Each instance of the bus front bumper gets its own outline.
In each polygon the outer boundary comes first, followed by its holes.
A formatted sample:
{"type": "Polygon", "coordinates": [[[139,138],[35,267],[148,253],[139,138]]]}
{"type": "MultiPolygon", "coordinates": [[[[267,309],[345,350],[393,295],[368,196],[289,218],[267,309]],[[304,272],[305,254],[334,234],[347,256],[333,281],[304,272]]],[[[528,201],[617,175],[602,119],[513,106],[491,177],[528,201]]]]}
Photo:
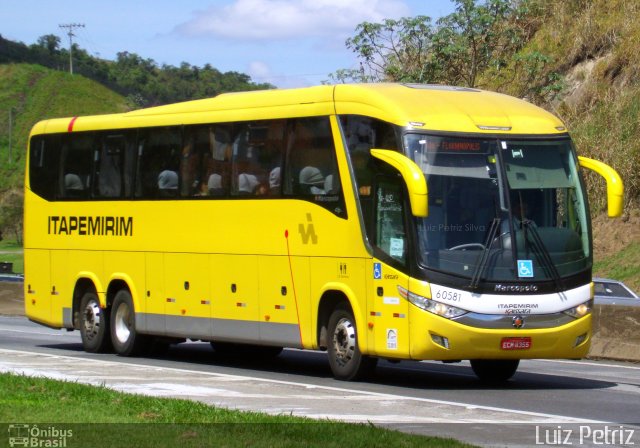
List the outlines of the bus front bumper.
{"type": "Polygon", "coordinates": [[[591,339],[591,314],[562,325],[547,328],[527,329],[525,324],[522,328],[504,329],[493,329],[473,327],[456,322],[413,307],[410,313],[410,358],[418,360],[504,359],[529,359],[536,358],[559,359],[577,359],[585,357],[589,351],[591,339]]]}

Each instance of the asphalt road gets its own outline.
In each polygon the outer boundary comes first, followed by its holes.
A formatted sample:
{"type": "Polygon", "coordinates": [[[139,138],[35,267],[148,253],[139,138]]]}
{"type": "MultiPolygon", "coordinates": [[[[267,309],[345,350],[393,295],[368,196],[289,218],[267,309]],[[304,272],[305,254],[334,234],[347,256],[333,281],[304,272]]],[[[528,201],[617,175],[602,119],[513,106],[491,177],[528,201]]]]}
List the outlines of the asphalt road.
{"type": "Polygon", "coordinates": [[[523,361],[517,374],[502,387],[486,386],[478,381],[467,363],[449,364],[422,362],[380,363],[373,378],[365,382],[342,382],[332,379],[325,353],[286,349],[278,358],[265,361],[247,359],[231,360],[215,353],[207,343],[189,343],[173,346],[166,355],[156,358],[124,358],[109,354],[87,354],[82,349],[79,333],[53,330],[31,323],[22,317],[0,317],[0,370],[106,385],[118,390],[161,396],[188,398],[230,408],[379,424],[404,431],[452,437],[485,446],[512,446],[561,445],[563,441],[578,446],[611,446],[640,445],[640,365],[617,362],[571,361],[523,361]]]}

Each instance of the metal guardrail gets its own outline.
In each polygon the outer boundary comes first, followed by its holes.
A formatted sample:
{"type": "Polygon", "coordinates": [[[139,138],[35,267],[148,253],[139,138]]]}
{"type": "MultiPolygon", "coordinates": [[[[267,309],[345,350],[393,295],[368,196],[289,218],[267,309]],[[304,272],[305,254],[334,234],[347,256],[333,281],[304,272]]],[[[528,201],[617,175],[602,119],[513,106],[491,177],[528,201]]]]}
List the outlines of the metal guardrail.
{"type": "Polygon", "coordinates": [[[24,280],[24,275],[22,274],[8,273],[9,274],[1,273],[0,274],[0,281],[7,282],[23,282],[24,280]]]}

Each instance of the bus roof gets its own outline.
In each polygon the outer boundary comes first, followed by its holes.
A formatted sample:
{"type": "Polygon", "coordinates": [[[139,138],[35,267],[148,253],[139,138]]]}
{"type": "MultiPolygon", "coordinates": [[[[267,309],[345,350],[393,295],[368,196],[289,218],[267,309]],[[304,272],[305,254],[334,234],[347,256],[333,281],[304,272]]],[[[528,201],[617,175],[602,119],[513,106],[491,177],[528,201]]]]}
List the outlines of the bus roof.
{"type": "Polygon", "coordinates": [[[143,109],[121,114],[66,118],[49,120],[35,124],[32,134],[114,129],[155,126],[241,121],[338,114],[351,114],[368,116],[406,127],[444,132],[526,134],[560,134],[566,132],[563,123],[552,114],[525,101],[502,94],[475,89],[435,85],[422,85],[381,83],[377,84],[341,84],[333,86],[328,85],[295,89],[280,89],[221,94],[212,98],[143,109]]]}

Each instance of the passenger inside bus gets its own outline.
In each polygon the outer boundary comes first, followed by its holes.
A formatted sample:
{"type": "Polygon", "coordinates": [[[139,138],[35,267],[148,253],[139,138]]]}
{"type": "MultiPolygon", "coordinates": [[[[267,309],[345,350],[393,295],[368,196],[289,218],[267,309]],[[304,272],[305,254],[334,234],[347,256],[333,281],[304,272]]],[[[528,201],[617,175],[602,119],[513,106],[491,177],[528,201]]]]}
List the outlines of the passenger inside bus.
{"type": "Polygon", "coordinates": [[[300,172],[299,179],[300,189],[302,194],[311,194],[318,195],[325,194],[324,186],[325,184],[325,179],[320,170],[316,167],[310,166],[305,166],[300,172]]]}
{"type": "Polygon", "coordinates": [[[158,176],[158,190],[161,197],[176,197],[178,192],[178,175],[175,171],[169,170],[162,170],[158,176]]]}
{"type": "Polygon", "coordinates": [[[223,196],[225,193],[224,189],[222,186],[222,175],[214,173],[209,176],[207,184],[208,190],[209,195],[214,196],[223,196]]]}
{"type": "Polygon", "coordinates": [[[247,196],[256,194],[258,192],[257,189],[260,183],[255,175],[247,173],[241,173],[238,177],[238,195],[243,196],[247,196]]]}
{"type": "Polygon", "coordinates": [[[77,174],[71,173],[66,173],[64,179],[65,197],[74,198],[79,198],[83,197],[84,193],[84,187],[81,178],[77,174]]]}
{"type": "Polygon", "coordinates": [[[276,167],[272,169],[269,175],[269,194],[273,196],[280,195],[281,173],[281,167],[276,167]]]}

